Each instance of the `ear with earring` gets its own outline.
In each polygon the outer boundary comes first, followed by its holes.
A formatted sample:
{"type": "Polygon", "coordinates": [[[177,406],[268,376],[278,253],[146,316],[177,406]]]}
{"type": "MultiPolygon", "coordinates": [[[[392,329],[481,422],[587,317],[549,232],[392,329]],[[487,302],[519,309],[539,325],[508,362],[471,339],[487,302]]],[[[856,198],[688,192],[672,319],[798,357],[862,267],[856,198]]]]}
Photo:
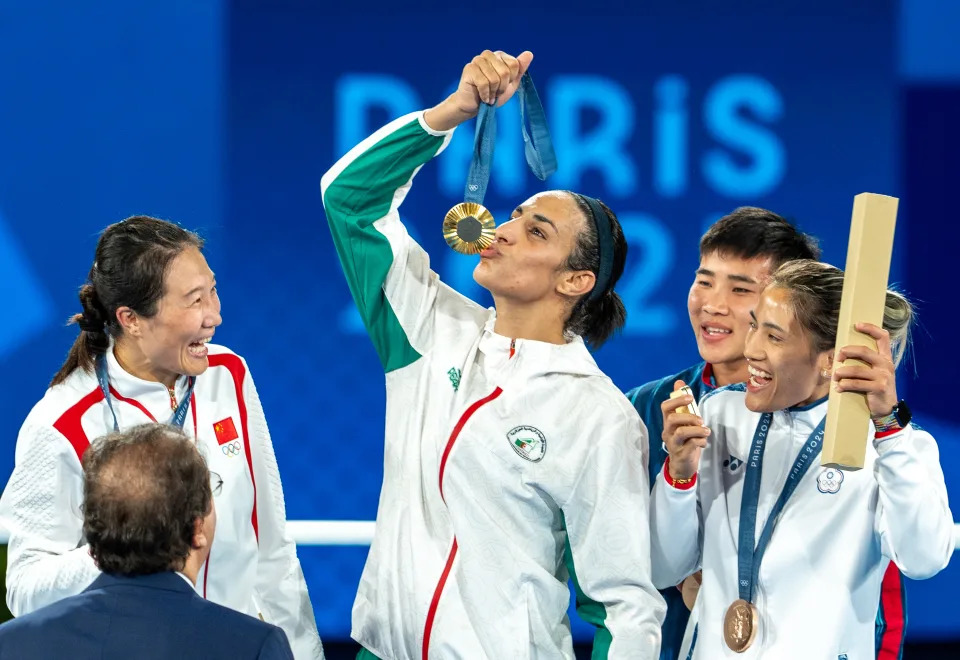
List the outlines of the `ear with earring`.
{"type": "Polygon", "coordinates": [[[825,379],[829,379],[830,377],[830,371],[827,369],[823,369],[821,372],[822,377],[825,379]]]}

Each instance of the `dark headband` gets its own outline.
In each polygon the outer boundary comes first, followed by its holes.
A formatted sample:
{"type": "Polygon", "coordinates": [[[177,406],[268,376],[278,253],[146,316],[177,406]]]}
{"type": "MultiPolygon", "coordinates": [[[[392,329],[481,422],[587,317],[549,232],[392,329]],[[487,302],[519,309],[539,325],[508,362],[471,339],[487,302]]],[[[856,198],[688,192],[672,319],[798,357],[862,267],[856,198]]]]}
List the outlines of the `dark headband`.
{"type": "Polygon", "coordinates": [[[613,267],[614,249],[610,216],[604,210],[598,200],[582,194],[576,194],[590,209],[590,216],[597,233],[599,250],[599,266],[595,285],[587,300],[596,300],[607,292],[610,284],[613,267]]]}

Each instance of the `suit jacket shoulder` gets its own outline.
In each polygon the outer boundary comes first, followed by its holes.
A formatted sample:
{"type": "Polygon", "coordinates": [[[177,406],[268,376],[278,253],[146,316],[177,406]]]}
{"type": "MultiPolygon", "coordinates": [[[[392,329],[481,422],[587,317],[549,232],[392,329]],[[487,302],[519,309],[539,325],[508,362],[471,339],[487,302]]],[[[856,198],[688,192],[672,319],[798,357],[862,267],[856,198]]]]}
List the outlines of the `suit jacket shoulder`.
{"type": "Polygon", "coordinates": [[[212,659],[237,660],[242,658],[286,660],[293,657],[286,636],[279,628],[201,598],[182,576],[171,573],[131,577],[102,575],[82,593],[62,600],[0,626],[0,660],[19,658],[43,659],[62,658],[67,648],[70,660],[135,657],[145,660],[158,660],[174,657],[200,657],[212,659]]]}

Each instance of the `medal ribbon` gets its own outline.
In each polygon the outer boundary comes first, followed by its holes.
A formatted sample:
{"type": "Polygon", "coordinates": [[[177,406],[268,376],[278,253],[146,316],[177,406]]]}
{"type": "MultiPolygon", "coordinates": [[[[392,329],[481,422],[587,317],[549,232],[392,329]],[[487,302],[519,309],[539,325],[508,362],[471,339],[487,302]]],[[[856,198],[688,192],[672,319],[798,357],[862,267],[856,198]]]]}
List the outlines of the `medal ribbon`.
{"type": "Polygon", "coordinates": [[[786,504],[812,463],[821,454],[826,418],[822,419],[799,452],[788,475],[782,490],[767,519],[759,539],[755,537],[763,456],[773,417],[772,413],[763,413],[757,426],[747,461],[739,520],[738,571],[738,585],[740,598],[752,603],[753,596],[758,579],[760,564],[773,533],[774,527],[786,504]]]}
{"type": "MultiPolygon", "coordinates": [[[[520,107],[521,124],[526,162],[536,177],[542,181],[556,170],[557,161],[547,125],[544,110],[531,77],[525,73],[522,77],[518,91],[520,107]],[[528,132],[527,119],[531,127],[528,132]]],[[[468,173],[464,196],[465,201],[482,205],[490,176],[496,136],[496,106],[481,102],[477,118],[473,156],[468,173]]]]}
{"type": "MultiPolygon", "coordinates": [[[[96,359],[96,373],[98,381],[113,419],[115,432],[119,431],[118,421],[112,403],[112,398],[110,392],[106,361],[103,355],[98,355],[96,359]]],[[[181,429],[183,428],[190,401],[194,390],[196,380],[193,376],[188,378],[188,390],[176,409],[168,423],[181,429]]]]}

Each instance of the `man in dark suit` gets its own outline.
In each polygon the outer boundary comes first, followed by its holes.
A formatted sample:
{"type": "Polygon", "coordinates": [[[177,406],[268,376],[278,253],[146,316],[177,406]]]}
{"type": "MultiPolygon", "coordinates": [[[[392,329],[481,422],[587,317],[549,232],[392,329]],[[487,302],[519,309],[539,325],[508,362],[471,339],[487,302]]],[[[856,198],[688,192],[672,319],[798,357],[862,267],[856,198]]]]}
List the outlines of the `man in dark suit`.
{"type": "Polygon", "coordinates": [[[0,625],[0,659],[115,659],[167,660],[172,658],[293,660],[285,633],[279,628],[200,598],[194,587],[198,573],[209,554],[216,526],[214,495],[223,486],[218,475],[209,471],[192,441],[172,425],[149,424],[106,436],[93,443],[84,455],[83,531],[92,555],[102,573],[84,592],[0,625]]]}

